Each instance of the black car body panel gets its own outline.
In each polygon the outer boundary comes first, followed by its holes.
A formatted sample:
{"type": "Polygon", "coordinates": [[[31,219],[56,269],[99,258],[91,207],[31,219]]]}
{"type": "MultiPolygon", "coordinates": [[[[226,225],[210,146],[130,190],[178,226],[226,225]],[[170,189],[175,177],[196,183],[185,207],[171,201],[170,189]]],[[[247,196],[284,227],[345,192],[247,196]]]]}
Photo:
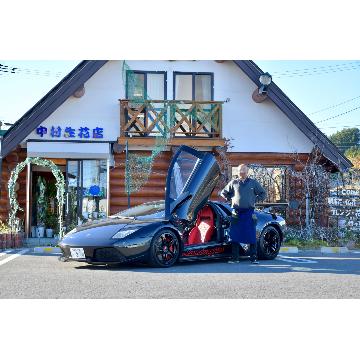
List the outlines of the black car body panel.
{"type": "MultiPolygon", "coordinates": [[[[181,146],[170,164],[167,179],[165,201],[153,202],[143,204],[106,219],[90,222],[82,225],[67,234],[59,244],[65,259],[80,261],[95,264],[121,263],[135,261],[148,261],[153,240],[157,234],[165,231],[170,231],[179,239],[179,261],[222,258],[231,256],[231,247],[229,241],[229,232],[232,210],[229,204],[222,202],[213,202],[208,199],[216,184],[220,175],[220,169],[213,155],[209,153],[201,153],[186,146],[181,146]],[[214,226],[215,230],[211,238],[206,242],[189,245],[188,241],[190,232],[194,228],[198,213],[205,205],[210,208],[214,217],[214,226]],[[72,258],[71,249],[81,249],[84,255],[80,258],[72,258]],[[152,210],[146,215],[137,215],[143,208],[152,210]]],[[[280,237],[282,242],[282,230],[286,221],[269,213],[256,211],[257,219],[257,237],[260,238],[263,232],[267,227],[272,226],[279,230],[280,237]]],[[[245,244],[241,249],[241,255],[247,255],[248,248],[245,244]]]]}

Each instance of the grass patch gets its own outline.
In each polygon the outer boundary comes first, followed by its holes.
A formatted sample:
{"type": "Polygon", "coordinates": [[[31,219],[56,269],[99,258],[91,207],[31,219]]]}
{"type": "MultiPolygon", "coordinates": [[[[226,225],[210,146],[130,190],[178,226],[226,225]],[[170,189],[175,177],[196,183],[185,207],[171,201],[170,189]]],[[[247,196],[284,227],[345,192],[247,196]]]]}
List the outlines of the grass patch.
{"type": "Polygon", "coordinates": [[[310,249],[319,248],[323,246],[329,246],[327,242],[322,240],[312,239],[307,240],[299,239],[290,239],[285,241],[282,246],[294,246],[299,248],[300,249],[310,249]]]}

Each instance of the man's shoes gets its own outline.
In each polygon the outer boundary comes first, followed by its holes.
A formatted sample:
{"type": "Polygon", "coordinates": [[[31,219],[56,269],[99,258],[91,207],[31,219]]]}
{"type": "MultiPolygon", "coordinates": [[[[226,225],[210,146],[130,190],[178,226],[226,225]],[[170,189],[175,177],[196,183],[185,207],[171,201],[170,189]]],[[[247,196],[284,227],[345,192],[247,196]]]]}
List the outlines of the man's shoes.
{"type": "Polygon", "coordinates": [[[231,264],[239,263],[239,260],[229,260],[228,263],[231,264]]]}
{"type": "Polygon", "coordinates": [[[251,259],[251,263],[254,264],[259,264],[259,261],[255,258],[256,259],[251,259]]]}

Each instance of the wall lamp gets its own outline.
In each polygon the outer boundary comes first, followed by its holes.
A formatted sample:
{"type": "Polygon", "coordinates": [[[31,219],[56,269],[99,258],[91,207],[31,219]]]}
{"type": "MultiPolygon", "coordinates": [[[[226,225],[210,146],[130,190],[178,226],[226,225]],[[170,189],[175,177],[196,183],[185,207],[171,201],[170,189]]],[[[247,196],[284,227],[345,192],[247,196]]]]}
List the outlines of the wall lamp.
{"type": "Polygon", "coordinates": [[[267,97],[267,90],[272,81],[272,76],[267,72],[259,76],[259,81],[261,85],[258,89],[255,89],[252,95],[253,100],[258,103],[264,101],[267,97]]]}

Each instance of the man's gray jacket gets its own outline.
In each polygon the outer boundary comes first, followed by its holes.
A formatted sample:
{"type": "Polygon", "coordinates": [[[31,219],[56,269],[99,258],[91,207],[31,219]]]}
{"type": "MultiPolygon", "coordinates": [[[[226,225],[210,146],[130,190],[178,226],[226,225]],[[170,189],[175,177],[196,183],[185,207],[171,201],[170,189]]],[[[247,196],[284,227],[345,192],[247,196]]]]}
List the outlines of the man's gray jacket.
{"type": "Polygon", "coordinates": [[[227,200],[232,202],[232,207],[236,209],[237,208],[247,209],[255,207],[255,203],[263,201],[266,197],[266,193],[265,189],[261,186],[257,180],[250,178],[246,178],[245,181],[238,179],[233,180],[229,182],[221,192],[220,195],[227,200]]]}

